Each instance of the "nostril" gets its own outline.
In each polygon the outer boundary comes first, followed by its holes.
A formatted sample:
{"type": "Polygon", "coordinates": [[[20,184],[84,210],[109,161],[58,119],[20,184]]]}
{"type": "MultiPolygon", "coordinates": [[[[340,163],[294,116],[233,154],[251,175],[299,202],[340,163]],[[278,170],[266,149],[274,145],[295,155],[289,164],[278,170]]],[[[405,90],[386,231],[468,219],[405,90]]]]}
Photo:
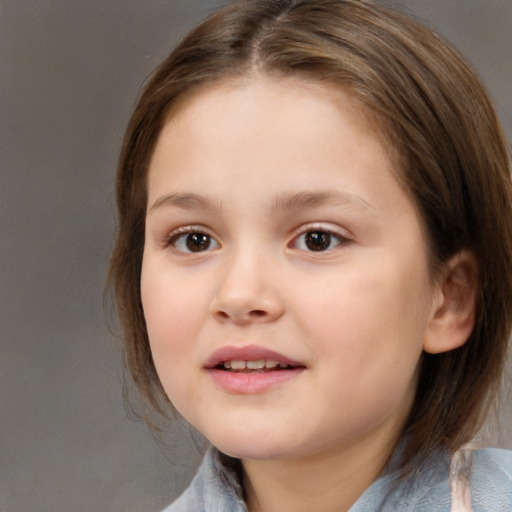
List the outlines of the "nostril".
{"type": "Polygon", "coordinates": [[[262,317],[266,315],[266,312],[262,310],[252,310],[250,313],[251,316],[258,318],[262,317]]]}

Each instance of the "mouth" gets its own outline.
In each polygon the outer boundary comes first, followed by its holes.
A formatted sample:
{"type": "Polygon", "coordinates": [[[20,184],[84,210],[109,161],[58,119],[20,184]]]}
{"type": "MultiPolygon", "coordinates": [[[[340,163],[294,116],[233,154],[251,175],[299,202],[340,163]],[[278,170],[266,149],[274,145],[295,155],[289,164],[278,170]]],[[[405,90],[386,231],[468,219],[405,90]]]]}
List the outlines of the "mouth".
{"type": "Polygon", "coordinates": [[[213,367],[213,368],[232,373],[243,373],[247,374],[256,373],[264,373],[295,369],[301,367],[286,363],[270,359],[259,359],[255,360],[229,360],[223,361],[213,367]]]}
{"type": "Polygon", "coordinates": [[[226,346],[214,352],[205,364],[205,368],[219,388],[232,395],[253,395],[265,393],[284,385],[289,381],[293,380],[307,368],[303,363],[291,359],[281,354],[258,345],[251,345],[247,346],[226,346]]]}
{"type": "Polygon", "coordinates": [[[205,368],[210,370],[214,369],[232,373],[264,373],[275,372],[305,368],[304,364],[298,361],[293,360],[282,354],[258,345],[250,345],[246,346],[226,346],[214,352],[205,364],[205,368]]]}

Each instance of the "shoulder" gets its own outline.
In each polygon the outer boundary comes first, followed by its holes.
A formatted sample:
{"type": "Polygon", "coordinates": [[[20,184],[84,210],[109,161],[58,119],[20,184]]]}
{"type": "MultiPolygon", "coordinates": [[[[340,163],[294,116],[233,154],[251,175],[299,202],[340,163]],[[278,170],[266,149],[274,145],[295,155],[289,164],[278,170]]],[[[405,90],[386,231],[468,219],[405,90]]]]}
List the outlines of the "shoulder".
{"type": "Polygon", "coordinates": [[[510,482],[512,481],[512,451],[510,450],[497,448],[484,448],[486,449],[475,450],[472,455],[472,470],[478,472],[491,471],[495,474],[497,474],[510,482]]]}
{"type": "Polygon", "coordinates": [[[212,448],[207,452],[197,473],[189,486],[181,496],[167,508],[163,512],[214,512],[218,511],[229,512],[247,512],[243,501],[238,468],[236,459],[231,459],[212,448]]]}
{"type": "MultiPolygon", "coordinates": [[[[488,448],[477,450],[467,447],[453,455],[444,451],[433,454],[425,464],[417,469],[411,477],[401,481],[398,485],[393,485],[393,480],[390,480],[391,485],[383,486],[381,490],[374,486],[374,492],[380,491],[368,502],[362,500],[361,508],[354,508],[354,512],[373,510],[389,512],[433,511],[440,512],[512,512],[512,451],[488,448]],[[374,502],[381,503],[382,496],[384,496],[381,507],[370,507],[374,502]]],[[[385,483],[385,479],[380,480],[385,483]]]]}
{"type": "Polygon", "coordinates": [[[502,511],[507,511],[512,510],[512,451],[503,449],[489,448],[473,451],[471,459],[471,469],[469,480],[472,501],[473,507],[475,512],[482,512],[491,510],[502,511]]]}

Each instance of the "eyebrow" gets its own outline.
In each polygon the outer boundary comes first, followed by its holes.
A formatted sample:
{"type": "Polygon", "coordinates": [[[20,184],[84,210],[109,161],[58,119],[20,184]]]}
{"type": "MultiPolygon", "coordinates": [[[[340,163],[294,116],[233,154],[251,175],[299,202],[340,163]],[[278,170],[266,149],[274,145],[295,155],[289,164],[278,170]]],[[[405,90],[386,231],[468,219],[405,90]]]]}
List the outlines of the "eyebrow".
{"type": "MultiPolygon", "coordinates": [[[[274,198],[272,202],[272,210],[275,212],[285,210],[295,210],[319,207],[327,205],[334,205],[355,206],[376,215],[374,208],[368,202],[358,195],[349,192],[333,191],[317,191],[313,192],[281,193],[274,198]]],[[[177,207],[185,210],[190,209],[221,210],[221,202],[209,196],[192,193],[173,193],[159,197],[149,209],[148,213],[163,207],[177,207]]]]}
{"type": "Polygon", "coordinates": [[[163,207],[176,207],[184,209],[196,209],[198,208],[203,209],[216,210],[221,209],[221,203],[210,196],[199,195],[194,193],[172,193],[159,197],[149,209],[148,213],[163,207]]]}
{"type": "Polygon", "coordinates": [[[375,215],[376,211],[365,199],[353,193],[342,191],[319,191],[317,192],[302,192],[287,194],[288,193],[280,194],[274,199],[272,207],[274,211],[301,209],[319,207],[327,205],[338,205],[355,206],[366,210],[375,215]]]}

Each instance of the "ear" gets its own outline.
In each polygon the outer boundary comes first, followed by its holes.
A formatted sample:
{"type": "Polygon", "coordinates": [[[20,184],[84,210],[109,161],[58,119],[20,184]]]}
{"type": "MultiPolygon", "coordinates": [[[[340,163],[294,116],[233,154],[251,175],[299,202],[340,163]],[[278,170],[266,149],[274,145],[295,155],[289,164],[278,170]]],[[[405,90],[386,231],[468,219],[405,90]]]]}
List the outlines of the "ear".
{"type": "Polygon", "coordinates": [[[432,354],[446,352],[462,346],[468,339],[474,327],[476,312],[478,285],[477,266],[474,256],[468,251],[462,251],[451,258],[445,265],[440,282],[436,290],[432,308],[432,315],[426,330],[423,348],[427,352],[432,354]]]}

